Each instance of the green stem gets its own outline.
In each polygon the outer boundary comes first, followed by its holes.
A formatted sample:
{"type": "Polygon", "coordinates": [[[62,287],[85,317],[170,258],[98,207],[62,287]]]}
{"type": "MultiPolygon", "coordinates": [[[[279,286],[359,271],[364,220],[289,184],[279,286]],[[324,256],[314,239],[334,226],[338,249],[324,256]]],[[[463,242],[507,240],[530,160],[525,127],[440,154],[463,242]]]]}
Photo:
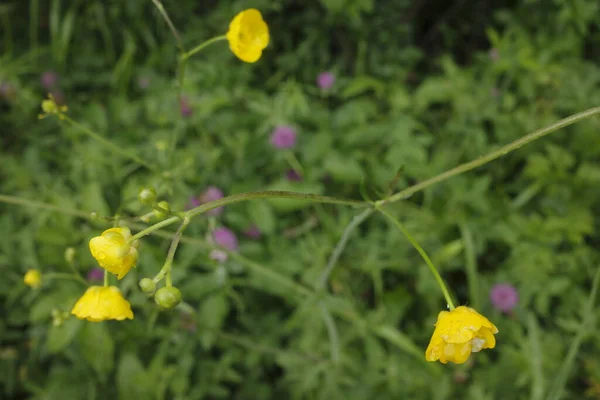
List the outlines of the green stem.
{"type": "Polygon", "coordinates": [[[0,202],[25,206],[33,208],[41,209],[45,210],[58,212],[67,215],[89,219],[91,219],[90,213],[78,210],[70,209],[65,208],[46,203],[36,201],[14,196],[0,194],[0,202]]]}
{"type": "Polygon", "coordinates": [[[300,176],[304,176],[304,171],[301,164],[292,151],[285,151],[285,156],[288,162],[294,171],[296,171],[300,176]]]}
{"type": "Polygon", "coordinates": [[[450,310],[454,310],[455,307],[448,290],[444,282],[437,269],[430,258],[424,250],[418,243],[414,238],[406,229],[401,222],[394,217],[383,209],[379,208],[378,211],[388,218],[388,219],[398,227],[407,239],[412,245],[419,253],[428,266],[435,278],[446,300],[450,310]]]}
{"type": "Polygon", "coordinates": [[[330,342],[331,361],[335,364],[338,364],[340,359],[339,350],[339,337],[336,325],[334,320],[330,313],[325,304],[321,301],[319,304],[323,318],[328,334],[330,342]]]}
{"type": "Polygon", "coordinates": [[[503,156],[529,143],[560,129],[595,115],[600,114],[600,107],[595,107],[568,117],[561,120],[547,127],[537,130],[523,137],[488,154],[471,161],[458,166],[429,179],[405,189],[385,199],[376,202],[377,206],[398,201],[409,197],[414,194],[426,188],[455,176],[479,167],[487,163],[503,156]]]}
{"type": "Polygon", "coordinates": [[[462,240],[464,244],[466,263],[465,262],[470,302],[473,308],[478,309],[480,305],[479,286],[479,279],[477,269],[477,265],[475,249],[471,232],[467,224],[463,222],[460,225],[462,240]]]}
{"type": "Polygon", "coordinates": [[[172,266],[175,254],[183,233],[187,227],[190,221],[190,217],[185,217],[183,221],[173,237],[167,256],[166,260],[162,268],[153,280],[158,283],[163,277],[166,277],[166,286],[171,288],[172,284],[172,279],[171,274],[172,266]]]}
{"type": "Polygon", "coordinates": [[[328,263],[325,269],[316,282],[316,288],[321,290],[325,288],[330,275],[334,269],[337,262],[346,246],[350,236],[356,228],[374,212],[374,209],[369,208],[354,217],[344,230],[342,236],[336,245],[328,261],[328,263]]]}
{"type": "Polygon", "coordinates": [[[109,285],[109,275],[108,270],[104,270],[104,287],[108,287],[109,285]]]}
{"type": "Polygon", "coordinates": [[[156,168],[140,158],[136,155],[129,152],[111,142],[92,130],[70,118],[70,117],[64,114],[61,114],[63,120],[67,122],[72,126],[82,131],[95,140],[109,148],[116,153],[121,155],[134,161],[152,171],[156,171],[156,168]]]}
{"type": "Polygon", "coordinates": [[[160,0],[151,0],[155,5],[171,31],[177,42],[180,51],[182,55],[186,53],[180,37],[175,27],[163,6],[160,0]]]}
{"type": "MultiPolygon", "coordinates": [[[[248,192],[229,196],[203,204],[188,211],[181,214],[186,217],[192,218],[207,211],[226,205],[249,200],[266,198],[297,199],[322,203],[367,207],[370,204],[362,201],[353,200],[339,199],[331,197],[303,193],[284,191],[259,191],[255,192],[248,192]]],[[[132,242],[157,230],[170,225],[180,220],[180,217],[172,217],[162,221],[139,232],[130,239],[132,242]]]]}
{"type": "Polygon", "coordinates": [[[187,52],[182,55],[182,60],[185,60],[184,61],[188,59],[193,55],[199,52],[209,45],[219,41],[226,40],[226,35],[220,35],[222,36],[217,36],[210,39],[202,43],[191,50],[187,52]]]}

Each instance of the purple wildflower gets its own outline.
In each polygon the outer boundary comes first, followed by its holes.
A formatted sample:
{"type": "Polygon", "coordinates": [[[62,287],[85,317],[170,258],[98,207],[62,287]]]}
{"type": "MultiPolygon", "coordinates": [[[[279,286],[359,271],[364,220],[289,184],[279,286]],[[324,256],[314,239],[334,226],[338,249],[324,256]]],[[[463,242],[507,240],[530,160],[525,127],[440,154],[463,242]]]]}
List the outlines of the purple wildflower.
{"type": "Polygon", "coordinates": [[[104,276],[104,271],[100,268],[93,268],[88,272],[87,277],[88,281],[99,281],[103,280],[104,276]]]}
{"type": "Polygon", "coordinates": [[[286,176],[287,180],[292,181],[301,181],[303,180],[302,176],[292,169],[291,169],[286,172],[286,176]]]}
{"type": "Polygon", "coordinates": [[[518,302],[519,297],[517,291],[515,287],[509,284],[497,284],[492,287],[490,294],[490,298],[492,303],[495,308],[499,310],[507,313],[513,310],[516,306],[518,302]]]}
{"type": "Polygon", "coordinates": [[[234,232],[225,227],[221,227],[214,230],[213,234],[213,238],[216,244],[225,248],[229,250],[234,251],[238,249],[238,241],[236,236],[234,232]]]}
{"type": "Polygon", "coordinates": [[[270,143],[276,148],[281,149],[288,149],[294,147],[296,142],[296,131],[292,127],[286,126],[278,126],[273,132],[270,139],[270,143]]]}
{"type": "MultiPolygon", "coordinates": [[[[213,201],[218,200],[224,197],[224,193],[220,189],[215,186],[210,186],[199,196],[199,203],[204,204],[213,201]]],[[[224,207],[217,207],[217,208],[207,211],[206,214],[211,216],[215,216],[220,215],[223,211],[224,207]]]]}
{"type": "Polygon", "coordinates": [[[187,98],[187,97],[182,96],[179,101],[180,108],[180,112],[183,117],[188,117],[192,115],[192,109],[187,98]]]}
{"type": "Polygon", "coordinates": [[[44,88],[44,89],[49,90],[53,88],[57,85],[58,79],[58,74],[52,71],[46,71],[42,73],[41,78],[41,83],[44,88]]]}
{"type": "Polygon", "coordinates": [[[260,238],[262,234],[259,228],[254,224],[253,224],[244,232],[246,236],[252,239],[258,239],[260,238]]]}
{"type": "Polygon", "coordinates": [[[318,75],[317,79],[317,83],[319,87],[323,90],[327,90],[331,88],[334,84],[336,79],[336,76],[331,72],[323,72],[318,75]]]}

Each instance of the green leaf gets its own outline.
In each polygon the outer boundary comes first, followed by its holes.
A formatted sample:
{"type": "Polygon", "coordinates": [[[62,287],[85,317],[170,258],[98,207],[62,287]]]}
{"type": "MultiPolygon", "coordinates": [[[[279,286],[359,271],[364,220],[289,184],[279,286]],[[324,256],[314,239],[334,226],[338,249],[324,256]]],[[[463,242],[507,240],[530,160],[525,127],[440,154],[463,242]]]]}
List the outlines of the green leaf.
{"type": "Polygon", "coordinates": [[[218,294],[210,297],[205,301],[202,304],[199,311],[199,321],[208,328],[202,335],[201,338],[202,343],[205,348],[211,347],[215,339],[214,331],[220,330],[229,310],[229,305],[226,297],[222,294],[218,294]]]}
{"type": "Polygon", "coordinates": [[[359,95],[369,91],[373,91],[378,98],[385,91],[385,86],[383,82],[379,80],[369,76],[360,76],[353,79],[350,83],[345,89],[342,94],[342,98],[347,99],[351,97],[359,95]]]}
{"type": "Polygon", "coordinates": [[[103,193],[101,186],[98,182],[94,181],[84,186],[81,193],[82,201],[82,208],[87,211],[95,212],[101,216],[107,216],[111,215],[110,210],[104,198],[103,193]]]}
{"type": "Polygon", "coordinates": [[[76,318],[70,318],[59,326],[53,326],[48,332],[46,347],[49,353],[54,354],[59,352],[69,345],[75,337],[83,325],[83,321],[76,318]]]}
{"type": "Polygon", "coordinates": [[[152,398],[153,389],[152,380],[148,378],[147,374],[142,364],[135,354],[131,353],[125,353],[120,359],[118,364],[116,377],[119,396],[120,399],[141,399],[152,398]]]}
{"type": "Polygon", "coordinates": [[[343,156],[338,153],[330,153],[324,164],[325,169],[332,177],[336,181],[348,183],[359,183],[364,175],[363,169],[356,159],[352,157],[343,156]]]}
{"type": "Polygon", "coordinates": [[[271,234],[275,231],[276,225],[276,221],[272,205],[266,201],[262,200],[256,200],[248,202],[248,211],[249,215],[253,222],[257,225],[261,232],[267,234],[271,234]]]}
{"type": "Polygon", "coordinates": [[[106,324],[102,322],[100,323],[86,323],[80,332],[78,339],[80,350],[83,356],[86,360],[99,375],[104,376],[112,370],[114,361],[114,343],[106,324]]]}

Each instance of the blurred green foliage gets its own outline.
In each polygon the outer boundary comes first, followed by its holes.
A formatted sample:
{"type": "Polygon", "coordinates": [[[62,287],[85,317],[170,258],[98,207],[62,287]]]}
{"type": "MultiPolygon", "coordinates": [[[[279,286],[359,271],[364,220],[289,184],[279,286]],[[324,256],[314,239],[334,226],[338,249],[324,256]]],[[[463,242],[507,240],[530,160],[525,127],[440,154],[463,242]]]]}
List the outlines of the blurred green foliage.
{"type": "Polygon", "coordinates": [[[377,198],[402,168],[395,191],[481,155],[570,114],[600,105],[600,4],[595,0],[465,2],[345,0],[297,1],[167,1],[163,2],[187,49],[226,30],[232,16],[248,6],[260,9],[271,30],[271,43],[258,64],[247,65],[234,58],[223,41],[189,60],[182,94],[187,112],[182,112],[177,84],[177,43],[151,1],[10,0],[0,4],[0,193],[56,205],[65,212],[0,203],[0,398],[71,399],[533,399],[591,399],[600,397],[600,341],[594,297],[589,298],[594,273],[600,264],[598,213],[600,209],[600,121],[596,118],[574,125],[479,169],[437,185],[389,207],[434,259],[460,303],[474,305],[500,328],[497,348],[474,355],[465,366],[426,364],[423,353],[444,300],[423,261],[400,233],[378,216],[370,217],[351,238],[329,282],[332,296],[320,297],[312,289],[356,209],[283,200],[248,202],[227,206],[220,217],[194,219],[176,256],[173,278],[189,307],[161,313],[137,286],[139,279],[155,275],[165,259],[169,238],[144,237],[138,267],[120,283],[136,314],[133,321],[92,324],[71,318],[53,325],[55,313],[69,310],[82,292],[82,284],[66,280],[48,280],[40,290],[27,289],[21,281],[26,269],[71,273],[64,255],[68,246],[76,249],[73,265],[84,277],[96,264],[87,250],[87,241],[108,225],[69,211],[140,215],[150,211],[135,200],[140,187],[152,187],[178,211],[213,184],[229,194],[262,189],[280,189],[360,199],[362,193],[377,198]],[[40,103],[48,91],[69,107],[69,116],[152,165],[152,171],[111,151],[77,129],[53,119],[37,120],[40,103]],[[240,250],[222,264],[209,257],[208,231],[214,226],[227,226],[238,234],[240,250]],[[491,285],[502,282],[515,285],[521,299],[509,316],[493,309],[488,296],[491,285]],[[291,125],[299,134],[294,151],[273,150],[268,135],[278,125],[291,125]],[[315,78],[323,71],[333,71],[337,78],[332,90],[320,91],[315,78]],[[304,169],[301,182],[285,178],[295,159],[304,169]],[[323,307],[331,314],[339,337],[333,342],[323,307]],[[263,232],[259,240],[243,235],[254,224],[263,232]],[[56,73],[56,83],[40,80],[45,71],[56,73]],[[298,292],[285,285],[291,281],[305,290],[298,292]]]}

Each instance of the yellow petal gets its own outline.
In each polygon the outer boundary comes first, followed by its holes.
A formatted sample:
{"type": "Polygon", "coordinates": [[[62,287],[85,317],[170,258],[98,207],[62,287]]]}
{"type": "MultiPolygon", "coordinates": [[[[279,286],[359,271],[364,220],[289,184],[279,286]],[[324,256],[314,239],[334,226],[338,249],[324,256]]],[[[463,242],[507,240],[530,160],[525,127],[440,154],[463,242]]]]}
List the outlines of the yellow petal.
{"type": "Polygon", "coordinates": [[[71,313],[78,318],[87,320],[91,322],[97,322],[105,320],[116,320],[133,319],[133,314],[129,302],[123,298],[118,288],[114,286],[107,287],[95,286],[91,286],[77,302],[72,309],[71,313]]]}

